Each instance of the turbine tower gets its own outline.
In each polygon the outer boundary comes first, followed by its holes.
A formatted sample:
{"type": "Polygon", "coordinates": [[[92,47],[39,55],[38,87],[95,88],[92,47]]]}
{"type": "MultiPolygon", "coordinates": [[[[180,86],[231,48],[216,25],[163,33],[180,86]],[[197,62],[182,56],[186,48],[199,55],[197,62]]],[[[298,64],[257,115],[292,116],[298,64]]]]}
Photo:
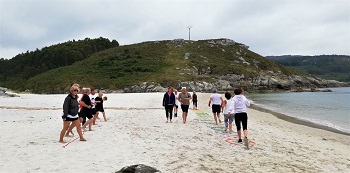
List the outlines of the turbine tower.
{"type": "Polygon", "coordinates": [[[190,40],[190,29],[193,27],[191,26],[186,27],[189,29],[189,42],[190,40]]]}

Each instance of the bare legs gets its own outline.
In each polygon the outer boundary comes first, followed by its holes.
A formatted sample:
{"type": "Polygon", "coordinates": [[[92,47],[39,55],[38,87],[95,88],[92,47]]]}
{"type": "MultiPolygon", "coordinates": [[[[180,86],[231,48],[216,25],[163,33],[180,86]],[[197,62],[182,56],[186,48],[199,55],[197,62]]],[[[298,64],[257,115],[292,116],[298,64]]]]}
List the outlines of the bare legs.
{"type": "MultiPolygon", "coordinates": [[[[68,137],[72,137],[68,134],[71,133],[73,135],[74,135],[72,131],[73,128],[76,127],[75,123],[71,123],[67,131],[66,132],[65,136],[68,137]]],[[[79,120],[76,121],[81,122],[79,120]]]]}
{"type": "Polygon", "coordinates": [[[178,109],[175,105],[174,110],[174,117],[178,117],[177,116],[178,109]]]}
{"type": "Polygon", "coordinates": [[[216,113],[213,113],[213,115],[216,125],[218,125],[218,123],[217,120],[218,122],[217,118],[216,113]]]}
{"type": "MultiPolygon", "coordinates": [[[[237,130],[238,135],[239,139],[242,139],[241,130],[237,130]]],[[[248,134],[248,131],[247,130],[243,130],[244,136],[245,137],[247,138],[248,134]]],[[[232,127],[232,124],[231,125],[232,127]]]]}
{"type": "Polygon", "coordinates": [[[71,122],[69,121],[63,121],[63,127],[61,131],[60,136],[59,142],[61,143],[65,143],[63,140],[63,138],[66,132],[69,127],[71,122]]]}
{"type": "Polygon", "coordinates": [[[220,124],[221,122],[220,117],[220,113],[213,113],[214,119],[217,126],[218,124],[218,120],[220,124]]]}
{"type": "Polygon", "coordinates": [[[186,123],[187,117],[187,112],[183,112],[182,116],[183,120],[183,123],[186,123]]]}
{"type": "Polygon", "coordinates": [[[108,121],[107,120],[105,112],[102,112],[104,119],[104,121],[108,121]]]}
{"type": "Polygon", "coordinates": [[[76,120],[72,122],[72,123],[71,125],[71,121],[63,121],[63,127],[61,131],[60,136],[59,142],[62,143],[66,143],[63,140],[63,138],[66,132],[68,133],[70,131],[66,131],[71,127],[69,126],[73,125],[72,129],[73,127],[74,129],[74,125],[77,129],[77,132],[79,136],[81,141],[86,141],[83,136],[82,133],[80,126],[80,121],[78,120],[76,120]]]}
{"type": "Polygon", "coordinates": [[[80,138],[80,141],[86,141],[83,136],[81,128],[80,121],[78,120],[76,120],[71,123],[74,124],[76,126],[77,132],[80,138]]]}
{"type": "MultiPolygon", "coordinates": [[[[93,125],[95,125],[96,120],[101,118],[98,117],[98,116],[100,112],[97,112],[95,116],[94,114],[94,120],[93,125]],[[96,117],[96,118],[95,119],[95,117],[96,117]]],[[[104,120],[104,121],[108,121],[107,120],[105,112],[102,112],[104,120]]]]}
{"type": "Polygon", "coordinates": [[[98,111],[93,117],[93,119],[92,124],[95,125],[96,125],[96,120],[98,117],[98,113],[99,115],[98,111]]]}
{"type": "Polygon", "coordinates": [[[93,117],[89,119],[81,128],[81,129],[85,129],[88,124],[89,126],[89,131],[92,131],[92,124],[94,119],[93,118],[93,117]]]}

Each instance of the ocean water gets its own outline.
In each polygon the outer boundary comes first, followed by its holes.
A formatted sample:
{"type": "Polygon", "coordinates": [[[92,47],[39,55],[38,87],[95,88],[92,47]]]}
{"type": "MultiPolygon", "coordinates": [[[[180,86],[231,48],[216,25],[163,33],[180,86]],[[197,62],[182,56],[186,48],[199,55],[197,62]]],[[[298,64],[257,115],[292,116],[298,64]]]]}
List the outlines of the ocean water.
{"type": "Polygon", "coordinates": [[[255,104],[275,112],[282,113],[286,115],[296,117],[300,119],[316,123],[337,129],[346,132],[350,133],[350,88],[349,87],[345,88],[329,88],[334,92],[294,92],[282,93],[260,94],[246,94],[247,98],[251,100],[255,104]]]}

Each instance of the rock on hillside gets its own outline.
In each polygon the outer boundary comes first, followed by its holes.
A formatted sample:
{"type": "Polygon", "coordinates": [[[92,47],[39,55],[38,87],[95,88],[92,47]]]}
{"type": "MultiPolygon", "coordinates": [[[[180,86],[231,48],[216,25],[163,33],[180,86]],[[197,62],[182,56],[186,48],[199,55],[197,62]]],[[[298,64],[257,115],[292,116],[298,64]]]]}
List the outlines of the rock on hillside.
{"type": "Polygon", "coordinates": [[[6,90],[7,92],[7,88],[0,87],[0,96],[13,97],[19,97],[18,95],[11,93],[7,93],[6,90]]]}

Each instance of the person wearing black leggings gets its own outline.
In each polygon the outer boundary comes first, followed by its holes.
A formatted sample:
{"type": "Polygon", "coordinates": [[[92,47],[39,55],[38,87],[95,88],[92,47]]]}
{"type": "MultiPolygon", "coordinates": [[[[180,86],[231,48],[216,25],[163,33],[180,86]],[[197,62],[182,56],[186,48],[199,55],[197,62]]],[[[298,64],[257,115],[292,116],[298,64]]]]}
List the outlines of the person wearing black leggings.
{"type": "Polygon", "coordinates": [[[250,102],[249,101],[243,94],[243,89],[239,88],[234,90],[235,95],[231,100],[228,111],[228,115],[233,114],[234,114],[235,121],[238,135],[239,139],[238,142],[240,143],[242,142],[241,131],[241,124],[242,122],[244,137],[244,143],[247,148],[249,148],[248,141],[248,137],[247,122],[248,118],[246,109],[250,106],[250,102]]]}
{"type": "Polygon", "coordinates": [[[172,117],[173,109],[175,105],[175,93],[174,95],[172,87],[168,87],[168,91],[164,94],[163,101],[163,107],[165,108],[166,114],[166,119],[167,117],[166,123],[168,123],[169,121],[169,115],[170,117],[170,121],[171,123],[172,121],[172,117]]]}

